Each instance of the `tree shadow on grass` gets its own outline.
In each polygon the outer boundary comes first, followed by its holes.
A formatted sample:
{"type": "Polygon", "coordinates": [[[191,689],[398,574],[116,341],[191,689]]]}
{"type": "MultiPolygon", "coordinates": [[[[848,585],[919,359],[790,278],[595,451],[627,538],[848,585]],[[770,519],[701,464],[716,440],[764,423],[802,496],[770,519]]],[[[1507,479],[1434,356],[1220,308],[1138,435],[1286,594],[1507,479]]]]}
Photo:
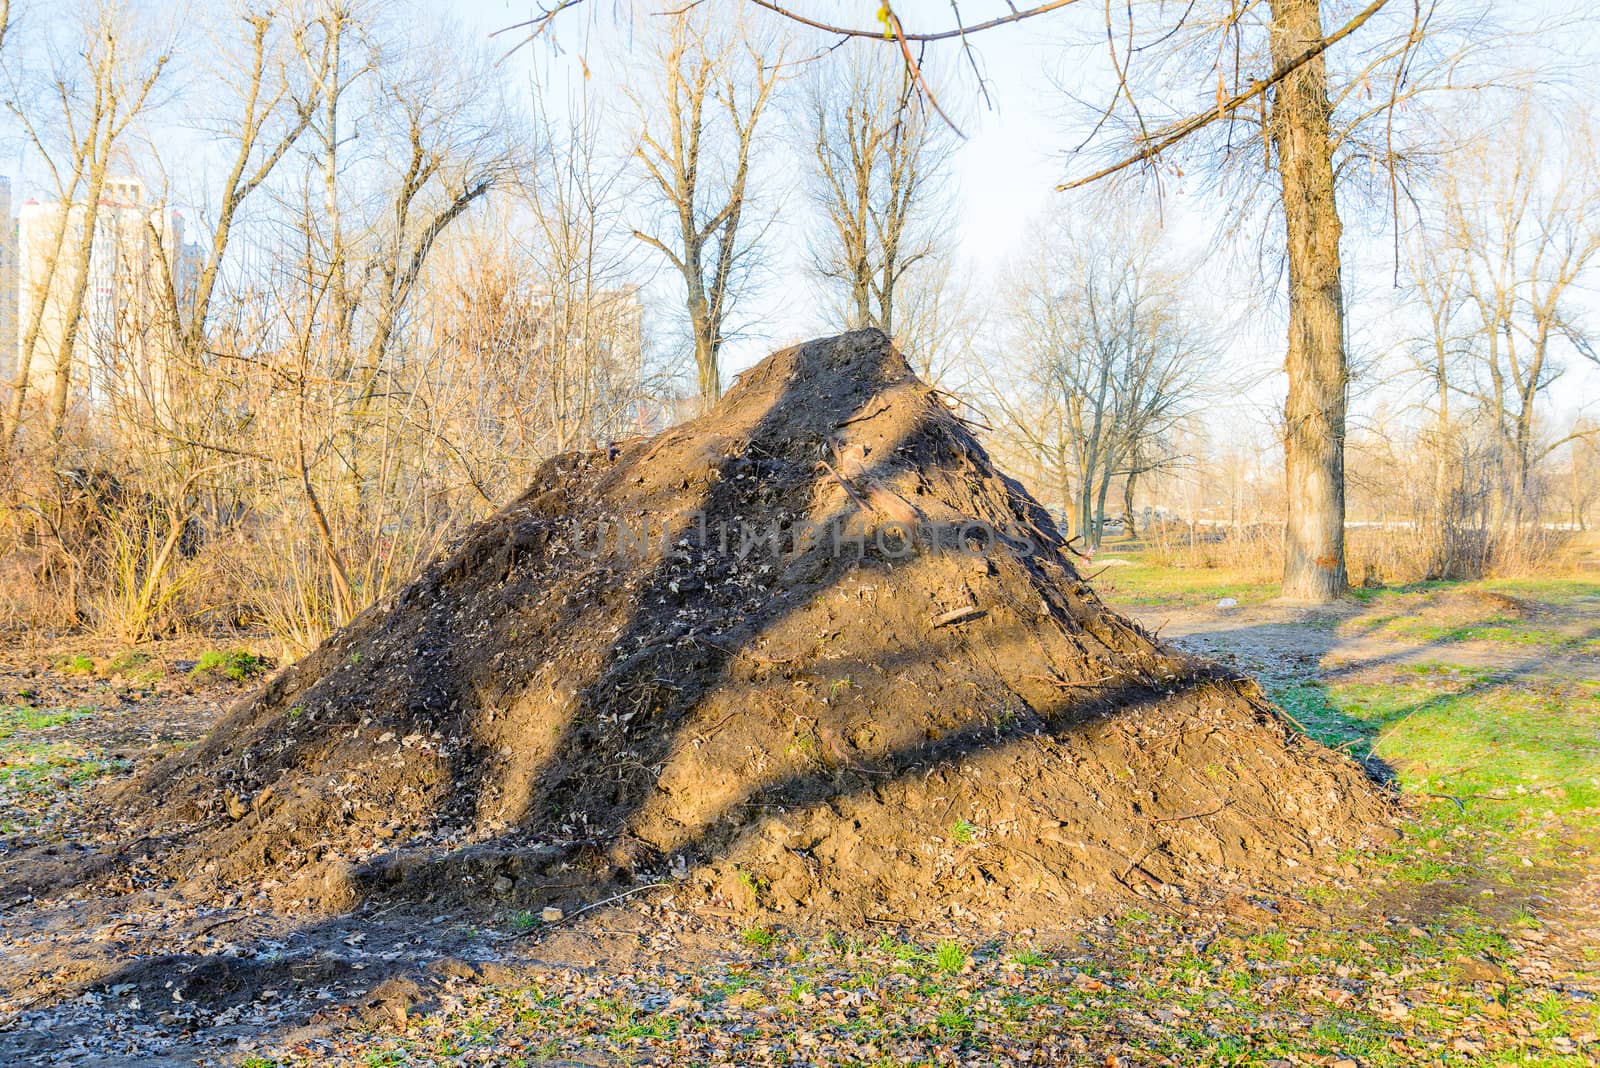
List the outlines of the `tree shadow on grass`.
{"type": "Polygon", "coordinates": [[[1355,755],[1377,780],[1391,782],[1397,780],[1397,768],[1376,749],[1383,734],[1401,724],[1501,691],[1510,693],[1546,677],[1561,677],[1573,653],[1600,636],[1600,626],[1588,628],[1553,646],[1517,646],[1504,662],[1483,666],[1478,655],[1459,657],[1458,636],[1451,630],[1424,641],[1395,641],[1387,651],[1332,660],[1351,645],[1328,627],[1289,624],[1295,632],[1293,642],[1284,642],[1285,624],[1269,623],[1219,627],[1186,635],[1185,644],[1205,650],[1208,655],[1222,655],[1261,665],[1261,679],[1271,695],[1308,735],[1324,745],[1355,755]],[[1331,699],[1327,688],[1382,669],[1414,672],[1417,684],[1446,668],[1458,672],[1462,682],[1387,709],[1379,715],[1353,715],[1331,699]]]}

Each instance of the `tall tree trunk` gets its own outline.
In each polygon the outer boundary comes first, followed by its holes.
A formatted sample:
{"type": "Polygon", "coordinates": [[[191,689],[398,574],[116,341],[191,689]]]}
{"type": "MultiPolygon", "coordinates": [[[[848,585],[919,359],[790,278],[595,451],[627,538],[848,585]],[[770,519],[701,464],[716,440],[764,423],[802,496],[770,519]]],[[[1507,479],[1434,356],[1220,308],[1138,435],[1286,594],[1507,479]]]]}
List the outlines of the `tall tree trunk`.
{"type": "Polygon", "coordinates": [[[1079,533],[1086,547],[1091,548],[1097,547],[1099,542],[1099,532],[1093,522],[1094,478],[1092,473],[1087,473],[1081,478],[1078,505],[1078,517],[1079,533]]]}
{"type": "MultiPolygon", "coordinates": [[[[1344,450],[1348,375],[1345,348],[1340,249],[1341,225],[1336,206],[1325,64],[1320,54],[1291,73],[1275,90],[1271,133],[1277,148],[1287,240],[1289,296],[1285,460],[1288,498],[1282,595],[1287,599],[1320,602],[1334,599],[1349,589],[1344,554],[1344,450]]],[[[1272,0],[1271,46],[1275,63],[1287,63],[1322,38],[1319,0],[1272,0]]]]}
{"type": "MultiPolygon", "coordinates": [[[[691,331],[693,338],[697,383],[702,409],[708,409],[720,399],[722,394],[719,360],[719,346],[716,331],[719,325],[714,322],[710,303],[700,287],[698,276],[685,273],[689,291],[688,304],[691,331]]],[[[698,273],[698,255],[691,259],[698,273]]]]}
{"type": "Polygon", "coordinates": [[[1432,493],[1432,521],[1435,558],[1430,562],[1425,578],[1450,578],[1463,568],[1465,562],[1458,558],[1463,516],[1458,516],[1453,493],[1452,465],[1453,435],[1450,424],[1449,394],[1442,351],[1437,367],[1438,411],[1433,441],[1434,457],[1434,475],[1432,493]]]}
{"type": "Polygon", "coordinates": [[[1125,479],[1123,490],[1124,518],[1125,532],[1130,539],[1136,537],[1137,531],[1134,515],[1135,486],[1138,475],[1135,471],[1130,470],[1125,479]]]}
{"type": "Polygon", "coordinates": [[[1099,547],[1104,537],[1106,505],[1111,478],[1111,466],[1109,462],[1101,477],[1096,500],[1096,534],[1094,542],[1095,546],[1099,547]]]}

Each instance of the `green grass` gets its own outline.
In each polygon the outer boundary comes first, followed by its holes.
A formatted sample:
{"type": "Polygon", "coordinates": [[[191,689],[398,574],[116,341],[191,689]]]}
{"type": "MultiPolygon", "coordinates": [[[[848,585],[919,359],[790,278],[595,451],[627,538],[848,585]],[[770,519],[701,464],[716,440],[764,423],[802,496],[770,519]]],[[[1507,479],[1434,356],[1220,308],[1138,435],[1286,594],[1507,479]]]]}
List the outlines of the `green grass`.
{"type": "Polygon", "coordinates": [[[38,823],[41,813],[57,800],[69,796],[79,787],[105,775],[124,771],[130,766],[126,760],[109,758],[99,751],[69,742],[46,743],[34,742],[9,747],[0,751],[0,834],[9,834],[38,823]]]}
{"type": "MultiPolygon", "coordinates": [[[[1538,578],[1464,583],[1423,583],[1354,593],[1366,610],[1342,624],[1341,633],[1437,644],[1438,659],[1349,676],[1318,677],[1312,669],[1275,677],[1271,695],[1314,739],[1360,758],[1373,758],[1390,767],[1401,790],[1419,800],[1423,814],[1402,841],[1380,858],[1396,881],[1413,886],[1480,880],[1512,882],[1526,863],[1555,864],[1575,843],[1600,844],[1600,683],[1537,669],[1547,650],[1587,652],[1600,646],[1588,621],[1600,619],[1600,581],[1572,578],[1538,578]],[[1450,661],[1452,642],[1496,642],[1526,655],[1527,664],[1494,668],[1450,661]],[[1529,606],[1514,613],[1491,597],[1478,604],[1469,594],[1476,590],[1516,597],[1529,606]]],[[[1162,570],[1146,564],[1107,573],[1124,593],[1108,599],[1134,603],[1159,602],[1172,590],[1194,604],[1247,592],[1228,573],[1162,570]]]]}
{"type": "Polygon", "coordinates": [[[942,1031],[949,1032],[968,1032],[973,1030],[974,1022],[963,1003],[942,1010],[935,1020],[935,1026],[942,1031]]]}
{"type": "Polygon", "coordinates": [[[938,971],[948,974],[959,973],[968,962],[968,952],[960,944],[951,940],[943,940],[936,945],[932,957],[932,963],[938,971]]]}
{"type": "Polygon", "coordinates": [[[1461,582],[1450,580],[1431,580],[1387,586],[1369,588],[1361,587],[1353,588],[1350,592],[1350,597],[1357,602],[1363,604],[1378,604],[1411,594],[1423,594],[1451,589],[1465,584],[1461,582]]]}
{"type": "MultiPolygon", "coordinates": [[[[1410,887],[1455,886],[1468,893],[1480,885],[1514,887],[1528,866],[1571,867],[1573,849],[1600,846],[1600,683],[1536,670],[1546,651],[1585,652],[1600,645],[1584,622],[1600,615],[1600,582],[1563,578],[1420,584],[1355,593],[1367,611],[1346,621],[1340,631],[1378,641],[1386,637],[1438,645],[1438,659],[1349,676],[1318,677],[1312,670],[1276,677],[1271,695],[1314,739],[1360,758],[1371,758],[1390,768],[1400,789],[1418,800],[1421,812],[1402,840],[1374,859],[1395,884],[1410,887]],[[1526,653],[1528,664],[1492,668],[1449,660],[1452,642],[1495,642],[1526,653]],[[1457,602],[1439,603],[1440,593],[1475,590],[1504,594],[1529,602],[1527,611],[1510,612],[1489,598],[1478,609],[1471,598],[1461,598],[1460,618],[1450,618],[1457,602]]],[[[1195,603],[1238,594],[1240,588],[1223,573],[1167,573],[1125,567],[1116,571],[1119,584],[1145,583],[1132,602],[1158,600],[1174,587],[1195,603]]]]}
{"type": "Polygon", "coordinates": [[[53,662],[52,666],[55,670],[65,674],[82,676],[95,674],[96,668],[94,660],[86,655],[79,654],[60,657],[53,662]]]}
{"type": "MultiPolygon", "coordinates": [[[[536,987],[486,985],[463,991],[450,1007],[414,1019],[404,1036],[380,1032],[358,1040],[366,1064],[455,1064],[463,1054],[492,1050],[509,1064],[521,1049],[555,1062],[589,1061],[597,1055],[641,1063],[727,1063],[727,1036],[737,1035],[734,1063],[933,1064],[1091,1063],[1080,1054],[1094,1049],[1093,1063],[1149,1063],[1232,1066],[1291,1058],[1298,1063],[1327,1063],[1351,1057],[1366,1068],[1397,1068],[1413,1064],[1574,1066],[1587,1063],[1585,1051],[1558,1052],[1552,1040],[1594,1029],[1593,1006],[1560,986],[1452,982],[1454,963],[1463,953],[1514,953],[1504,940],[1477,923],[1440,924],[1418,934],[1385,923],[1250,933],[1153,913],[1117,925],[1112,932],[1063,950],[1060,969],[1008,966],[1005,943],[991,944],[970,973],[928,976],[904,968],[906,945],[919,960],[937,959],[940,946],[894,941],[857,946],[847,958],[768,956],[754,963],[711,962],[680,972],[671,963],[610,976],[551,975],[536,987]],[[692,1003],[684,1013],[663,1007],[678,996],[692,1003]],[[930,1060],[929,1042],[944,1044],[944,1055],[930,1060]],[[1479,1049],[1456,1048],[1456,1040],[1483,1044],[1479,1049]]],[[[1011,960],[1030,951],[1012,946],[1011,960]]]]}
{"type": "Polygon", "coordinates": [[[1474,641],[1554,648],[1567,647],[1575,649],[1600,649],[1600,639],[1583,635],[1575,635],[1557,627],[1547,626],[1497,613],[1482,620],[1445,623],[1438,623],[1401,616],[1388,624],[1384,629],[1397,636],[1435,644],[1445,644],[1474,641]]]}
{"type": "Polygon", "coordinates": [[[87,707],[40,709],[30,705],[0,705],[0,834],[8,834],[38,824],[44,813],[59,800],[71,796],[77,788],[105,775],[126,770],[128,762],[107,757],[101,750],[77,741],[39,733],[94,715],[98,710],[87,707]]]}
{"type": "Polygon", "coordinates": [[[1600,613],[1600,582],[1581,579],[1509,579],[1474,582],[1430,582],[1377,590],[1354,591],[1355,598],[1371,610],[1342,624],[1345,633],[1396,637],[1440,646],[1461,642],[1481,642],[1573,652],[1600,651],[1600,629],[1593,622],[1600,613]],[[1436,594],[1449,592],[1499,594],[1525,602],[1526,610],[1489,597],[1476,604],[1470,595],[1443,601],[1436,594]]]}
{"type": "Polygon", "coordinates": [[[241,683],[266,671],[270,665],[268,660],[244,650],[220,651],[213,650],[203,652],[189,673],[194,677],[225,677],[241,683]]]}
{"type": "Polygon", "coordinates": [[[1437,663],[1411,666],[1390,682],[1301,682],[1280,688],[1273,696],[1319,741],[1383,760],[1394,768],[1402,789],[1419,794],[1475,795],[1477,818],[1502,822],[1531,813],[1579,814],[1600,804],[1600,686],[1581,680],[1530,678],[1481,668],[1437,663]]]}
{"type": "Polygon", "coordinates": [[[1550,577],[1545,578],[1492,579],[1476,583],[1479,588],[1549,605],[1565,607],[1600,601],[1600,581],[1583,578],[1550,577]]]}
{"type": "MultiPolygon", "coordinates": [[[[1114,543],[1106,547],[1094,562],[1084,562],[1079,570],[1086,575],[1098,575],[1092,585],[1108,602],[1139,606],[1166,605],[1187,607],[1207,605],[1229,597],[1246,604],[1272,600],[1279,595],[1276,579],[1224,566],[1172,567],[1155,563],[1148,551],[1119,551],[1114,543]]],[[[1351,589],[1349,596],[1354,602],[1381,607],[1455,589],[1478,589],[1560,608],[1600,606],[1600,580],[1576,577],[1539,578],[1493,579],[1473,582],[1453,581],[1423,581],[1383,587],[1351,589]]],[[[1405,615],[1409,606],[1402,604],[1398,614],[1405,615]]]]}
{"type": "Polygon", "coordinates": [[[1241,575],[1226,569],[1202,568],[1168,568],[1148,563],[1135,556],[1117,556],[1107,555],[1095,562],[1082,564],[1081,571],[1086,576],[1099,574],[1091,584],[1102,597],[1112,604],[1190,606],[1213,604],[1224,598],[1232,598],[1243,604],[1269,601],[1278,595],[1277,584],[1241,575]],[[1105,566],[1108,560],[1129,560],[1126,565],[1105,566]]]}
{"type": "Polygon", "coordinates": [[[777,941],[776,933],[768,927],[752,927],[743,930],[740,935],[741,941],[746,945],[757,948],[771,948],[777,941]]]}
{"type": "Polygon", "coordinates": [[[62,725],[93,714],[96,709],[85,707],[65,708],[42,710],[29,705],[0,705],[0,742],[20,732],[39,730],[62,725]]]}

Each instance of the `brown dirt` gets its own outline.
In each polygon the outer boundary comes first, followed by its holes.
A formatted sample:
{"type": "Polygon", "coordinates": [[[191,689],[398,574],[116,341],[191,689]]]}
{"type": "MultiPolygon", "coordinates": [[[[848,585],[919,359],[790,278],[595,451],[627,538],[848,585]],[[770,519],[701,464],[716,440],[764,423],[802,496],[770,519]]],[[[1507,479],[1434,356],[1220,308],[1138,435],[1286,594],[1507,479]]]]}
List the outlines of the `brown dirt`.
{"type": "Polygon", "coordinates": [[[735,908],[859,920],[890,914],[977,916],[994,925],[1105,908],[1104,896],[1176,894],[1244,879],[1265,886],[1385,828],[1389,806],[1353,762],[1294,735],[1249,680],[1172,650],[1102,604],[1080,578],[1046,512],[997,470],[971,434],[877,331],[861,331],[781,351],[755,368],[706,416],[650,439],[551,460],[525,495],[473,530],[390,603],[378,605],[239,705],[202,744],[162,761],[107,806],[126,844],[89,855],[13,854],[0,901],[117,886],[121,865],[136,854],[191,902],[264,886],[277,907],[339,912],[379,898],[527,905],[594,899],[629,883],[677,875],[687,892],[735,908]],[[839,522],[868,529],[865,548],[759,543],[746,557],[717,545],[718,523],[741,519],[763,530],[839,522]],[[952,523],[973,521],[1031,543],[963,552],[952,523]],[[617,543],[616,526],[650,520],[675,532],[636,553],[617,543]],[[893,522],[912,522],[928,544],[901,558],[893,522]]]}

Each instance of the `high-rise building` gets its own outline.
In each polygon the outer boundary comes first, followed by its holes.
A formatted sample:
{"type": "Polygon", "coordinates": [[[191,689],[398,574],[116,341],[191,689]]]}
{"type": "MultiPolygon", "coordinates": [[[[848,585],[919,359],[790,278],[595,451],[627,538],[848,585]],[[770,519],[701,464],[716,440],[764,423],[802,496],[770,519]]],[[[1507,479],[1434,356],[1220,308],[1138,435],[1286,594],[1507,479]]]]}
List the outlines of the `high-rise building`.
{"type": "Polygon", "coordinates": [[[43,398],[54,396],[63,366],[71,367],[72,396],[100,402],[118,387],[153,396],[163,388],[167,362],[174,350],[168,296],[172,273],[169,267],[181,248],[181,223],[173,212],[146,204],[146,187],[136,177],[109,178],[93,213],[86,204],[28,203],[21,206],[16,229],[16,305],[13,352],[22,359],[30,326],[38,321],[28,373],[30,393],[43,398]],[[81,251],[91,219],[93,228],[85,290],[69,355],[66,351],[72,294],[81,276],[81,251]]]}
{"type": "Polygon", "coordinates": [[[18,243],[17,225],[11,213],[11,188],[9,179],[0,176],[0,394],[15,375],[15,355],[17,351],[18,243]]]}

